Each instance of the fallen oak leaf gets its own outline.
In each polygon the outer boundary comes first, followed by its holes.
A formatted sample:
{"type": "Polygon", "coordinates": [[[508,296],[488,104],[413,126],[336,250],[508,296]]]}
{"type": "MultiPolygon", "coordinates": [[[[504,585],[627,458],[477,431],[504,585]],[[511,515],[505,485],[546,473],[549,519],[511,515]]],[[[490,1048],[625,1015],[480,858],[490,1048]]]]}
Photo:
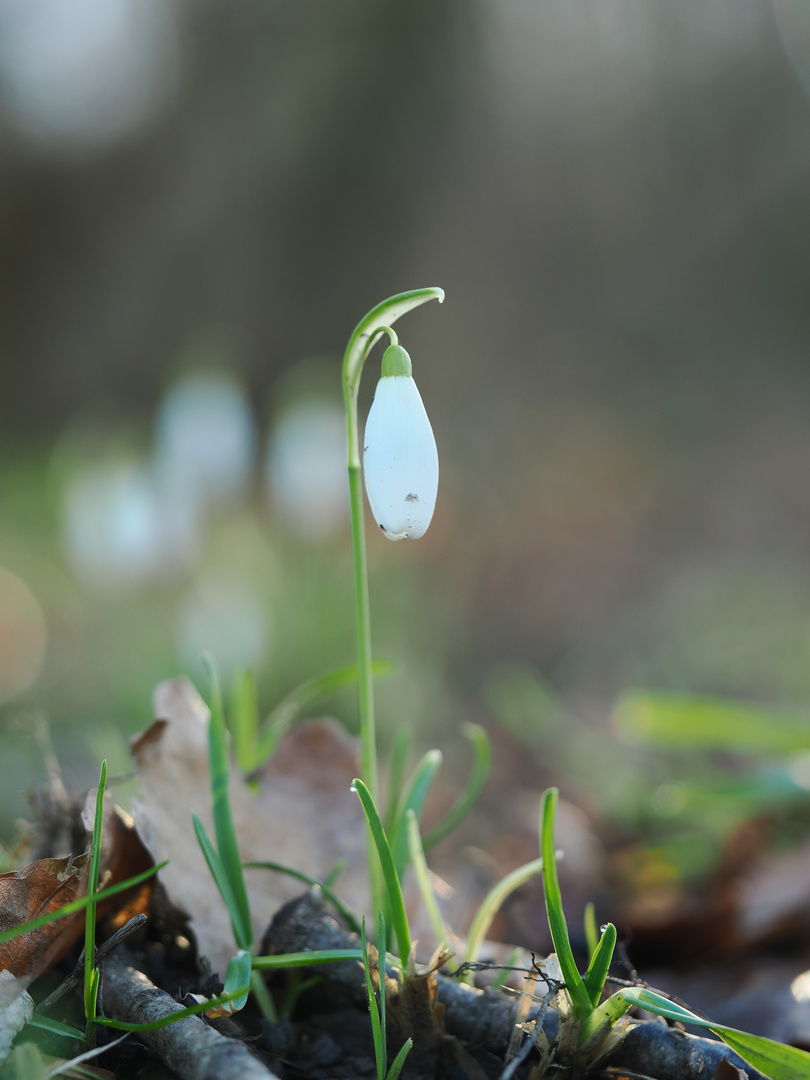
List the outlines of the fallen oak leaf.
{"type": "MultiPolygon", "coordinates": [[[[56,911],[84,894],[85,882],[84,871],[89,862],[89,852],[76,858],[48,859],[39,860],[19,870],[0,875],[0,932],[9,931],[40,916],[56,911]]],[[[30,980],[47,970],[63,956],[80,935],[84,926],[83,911],[56,920],[0,943],[0,969],[6,969],[16,976],[30,980]]]]}
{"type": "MultiPolygon", "coordinates": [[[[111,800],[109,792],[105,792],[101,836],[99,890],[107,889],[128,879],[138,877],[155,865],[142,841],[131,816],[111,800]]],[[[117,930],[139,915],[149,913],[154,877],[148,877],[130,890],[107,897],[98,903],[97,919],[108,918],[110,929],[117,930]]],[[[91,843],[97,791],[92,788],[87,796],[82,820],[88,833],[88,844],[91,843]]]]}
{"type": "MultiPolygon", "coordinates": [[[[292,866],[314,878],[324,878],[341,858],[347,862],[337,890],[350,907],[363,911],[369,903],[365,857],[365,826],[360,805],[349,788],[358,768],[356,741],[333,721],[299,725],[283,737],[271,761],[258,773],[258,791],[253,789],[235,769],[231,770],[230,805],[241,856],[245,862],[271,862],[292,866]]],[[[154,692],[155,721],[129,745],[136,765],[142,797],[133,800],[132,815],[143,843],[155,861],[170,860],[160,877],[173,902],[187,911],[200,951],[209,958],[215,970],[224,971],[235,947],[229,917],[202,855],[192,825],[192,811],[213,837],[208,751],[209,710],[189,680],[182,678],[161,683],[154,692]]],[[[301,891],[300,883],[285,875],[258,868],[244,871],[255,935],[258,941],[277,908],[301,891]]]]}

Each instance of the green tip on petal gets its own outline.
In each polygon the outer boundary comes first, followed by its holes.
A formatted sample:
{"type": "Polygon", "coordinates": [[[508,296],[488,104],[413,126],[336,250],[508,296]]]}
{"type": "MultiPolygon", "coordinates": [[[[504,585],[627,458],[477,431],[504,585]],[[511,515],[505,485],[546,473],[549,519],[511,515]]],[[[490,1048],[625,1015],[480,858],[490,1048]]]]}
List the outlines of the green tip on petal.
{"type": "Polygon", "coordinates": [[[412,373],[412,365],[409,355],[406,350],[397,344],[388,346],[383,355],[381,372],[383,377],[404,376],[410,377],[412,373]]]}

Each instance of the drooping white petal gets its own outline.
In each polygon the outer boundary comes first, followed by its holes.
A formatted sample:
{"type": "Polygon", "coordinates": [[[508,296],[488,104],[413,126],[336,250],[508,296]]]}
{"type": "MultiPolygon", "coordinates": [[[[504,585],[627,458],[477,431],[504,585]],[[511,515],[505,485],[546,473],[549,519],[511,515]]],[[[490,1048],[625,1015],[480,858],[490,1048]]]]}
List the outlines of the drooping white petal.
{"type": "Polygon", "coordinates": [[[367,495],[376,522],[389,539],[419,538],[425,533],[433,516],[438,486],[438,456],[434,436],[416,384],[411,376],[383,376],[377,385],[375,396],[366,424],[364,442],[364,472],[367,495]]]}

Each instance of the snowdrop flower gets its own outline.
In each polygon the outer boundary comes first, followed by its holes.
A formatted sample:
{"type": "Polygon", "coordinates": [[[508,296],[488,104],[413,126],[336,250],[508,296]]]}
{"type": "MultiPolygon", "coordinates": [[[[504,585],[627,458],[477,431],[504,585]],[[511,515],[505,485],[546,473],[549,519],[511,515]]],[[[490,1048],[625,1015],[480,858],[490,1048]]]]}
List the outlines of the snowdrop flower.
{"type": "Polygon", "coordinates": [[[416,385],[411,375],[411,362],[406,350],[393,343],[385,351],[382,362],[382,373],[366,423],[364,443],[364,470],[366,490],[373,515],[384,535],[391,540],[416,539],[425,533],[433,516],[438,486],[438,455],[433,432],[416,385]]]}

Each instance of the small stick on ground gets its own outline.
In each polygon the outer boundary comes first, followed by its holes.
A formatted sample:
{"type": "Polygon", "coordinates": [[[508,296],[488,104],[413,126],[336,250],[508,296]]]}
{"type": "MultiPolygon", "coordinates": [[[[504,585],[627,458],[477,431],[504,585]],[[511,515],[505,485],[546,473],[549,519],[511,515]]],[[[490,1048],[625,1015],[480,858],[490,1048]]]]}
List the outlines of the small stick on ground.
{"type": "MultiPolygon", "coordinates": [[[[147,920],[147,915],[138,913],[95,950],[94,963],[97,968],[107,956],[128,937],[143,926],[147,920]]],[[[72,971],[54,991],[36,1007],[35,1013],[44,1013],[65,995],[82,981],[84,977],[84,968],[85,950],[83,949],[72,971]]]]}
{"type": "MultiPolygon", "coordinates": [[[[761,1073],[748,1064],[724,1043],[686,1033],[659,1020],[638,1021],[604,1065],[628,1070],[661,1080],[702,1080],[713,1075],[721,1062],[727,1061],[747,1072],[749,1080],[768,1080],[761,1073]]],[[[480,991],[437,972],[437,998],[445,1008],[444,1019],[447,1032],[475,1045],[482,1046],[502,1057],[506,1054],[515,1021],[515,1002],[490,989],[480,991]]],[[[329,913],[315,890],[283,905],[276,914],[262,944],[263,952],[294,952],[310,949],[359,947],[357,937],[339,926],[329,913]]],[[[362,1002],[365,991],[362,964],[351,961],[317,967],[325,980],[337,981],[352,990],[357,1002],[362,1002]]],[[[554,1039],[557,1013],[550,1009],[541,1019],[547,1038],[554,1039]]],[[[528,1016],[532,1020],[539,1014],[536,1006],[528,1016]]]]}
{"type": "MultiPolygon", "coordinates": [[[[279,1080],[240,1040],[223,1036],[197,1016],[190,1016],[153,1031],[137,1033],[136,1037],[157,1054],[166,1066],[176,1072],[182,1080],[279,1080]]],[[[102,988],[104,1008],[114,1019],[129,1023],[151,1023],[183,1009],[171,996],[158,988],[133,964],[125,949],[119,949],[104,962],[102,988]]]]}

